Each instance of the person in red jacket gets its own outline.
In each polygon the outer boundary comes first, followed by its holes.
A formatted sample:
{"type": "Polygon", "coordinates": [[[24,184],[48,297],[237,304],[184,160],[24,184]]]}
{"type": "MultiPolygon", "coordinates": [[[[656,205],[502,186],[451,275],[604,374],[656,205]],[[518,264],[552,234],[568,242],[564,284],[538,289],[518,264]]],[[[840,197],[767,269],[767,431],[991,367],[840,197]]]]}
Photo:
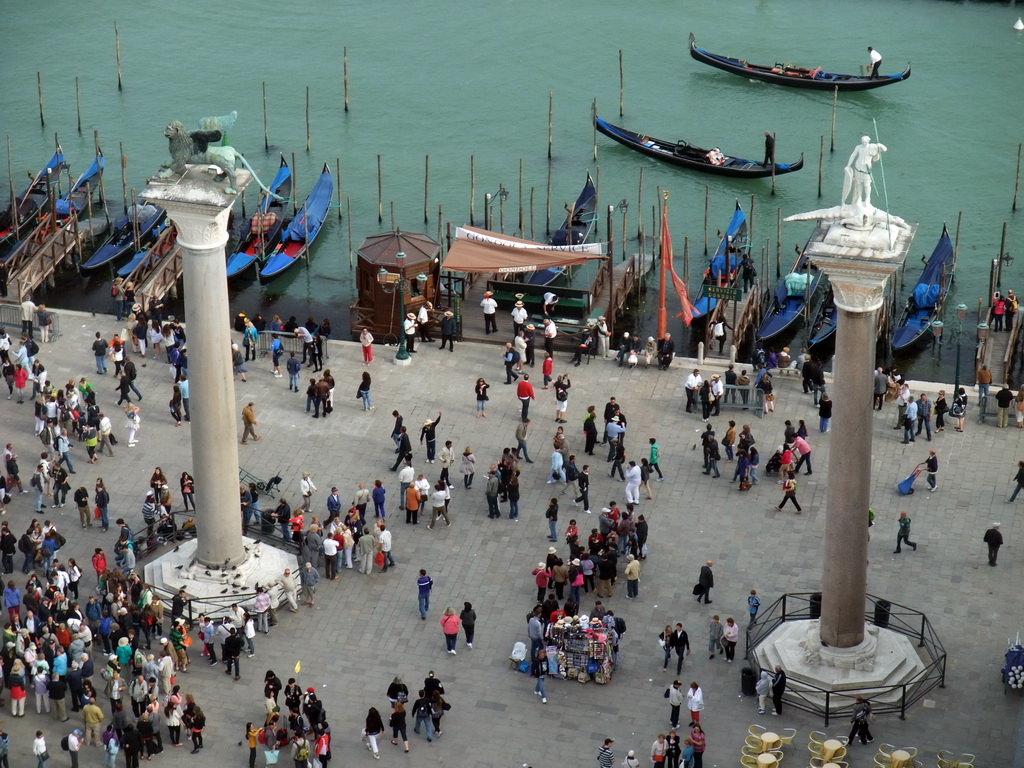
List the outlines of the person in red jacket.
{"type": "Polygon", "coordinates": [[[545,353],[545,358],[542,364],[543,382],[543,389],[546,390],[552,379],[553,375],[553,358],[550,353],[545,353]]]}
{"type": "Polygon", "coordinates": [[[535,392],[533,387],[529,380],[529,374],[523,374],[523,380],[518,383],[517,388],[517,396],[520,400],[522,404],[522,412],[521,419],[524,423],[527,419],[531,400],[535,400],[535,392]]]}

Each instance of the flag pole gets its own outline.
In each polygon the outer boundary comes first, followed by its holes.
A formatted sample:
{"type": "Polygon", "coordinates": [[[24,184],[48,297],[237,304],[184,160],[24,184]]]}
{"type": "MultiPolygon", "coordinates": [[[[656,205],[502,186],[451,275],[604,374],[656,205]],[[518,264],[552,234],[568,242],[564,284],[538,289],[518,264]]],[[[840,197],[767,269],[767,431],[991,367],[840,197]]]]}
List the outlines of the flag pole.
{"type": "Polygon", "coordinates": [[[666,248],[667,218],[667,204],[669,192],[664,189],[663,194],[661,241],[659,250],[660,256],[659,307],[658,305],[657,328],[658,339],[663,339],[667,331],[666,292],[666,259],[672,259],[671,247],[666,248]]]}

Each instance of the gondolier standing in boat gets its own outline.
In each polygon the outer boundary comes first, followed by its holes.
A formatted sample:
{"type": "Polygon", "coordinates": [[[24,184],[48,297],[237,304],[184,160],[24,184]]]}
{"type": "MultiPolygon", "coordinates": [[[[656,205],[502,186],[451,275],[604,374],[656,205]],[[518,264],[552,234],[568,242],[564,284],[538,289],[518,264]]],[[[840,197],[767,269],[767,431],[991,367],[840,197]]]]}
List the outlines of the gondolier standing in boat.
{"type": "Polygon", "coordinates": [[[775,142],[775,138],[770,132],[766,131],[765,134],[765,154],[763,164],[761,165],[768,166],[774,162],[775,142]]]}
{"type": "Polygon", "coordinates": [[[882,59],[882,55],[870,46],[868,46],[867,49],[869,56],[869,74],[872,79],[877,79],[879,76],[879,70],[882,59]]]}

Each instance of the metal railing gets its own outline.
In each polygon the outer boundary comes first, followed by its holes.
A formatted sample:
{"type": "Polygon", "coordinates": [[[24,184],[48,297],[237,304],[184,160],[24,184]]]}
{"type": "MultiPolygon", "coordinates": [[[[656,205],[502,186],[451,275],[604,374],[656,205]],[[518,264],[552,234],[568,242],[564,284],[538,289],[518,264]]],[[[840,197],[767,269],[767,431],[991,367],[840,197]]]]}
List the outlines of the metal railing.
{"type": "MultiPolygon", "coordinates": [[[[867,687],[833,692],[803,680],[788,679],[785,700],[793,707],[824,718],[826,728],[831,718],[852,716],[855,695],[871,700],[874,714],[899,714],[900,719],[905,719],[907,709],[937,687],[944,688],[946,668],[946,652],[926,615],[918,610],[897,604],[870,594],[865,597],[865,621],[915,639],[926,660],[925,667],[907,681],[896,685],[867,687]],[[891,700],[882,701],[883,696],[891,700]]],[[[754,661],[753,651],[779,627],[786,622],[821,618],[821,593],[789,593],[783,595],[758,616],[747,628],[745,658],[750,662],[757,678],[762,670],[754,661]]]]}
{"type": "Polygon", "coordinates": [[[302,351],[302,342],[294,333],[290,333],[283,331],[262,331],[258,333],[257,346],[257,354],[261,357],[269,356],[271,347],[272,335],[277,334],[282,343],[284,353],[295,352],[300,355],[302,351]]]}
{"type": "MultiPolygon", "coordinates": [[[[21,309],[19,304],[4,302],[0,302],[0,323],[7,331],[13,341],[19,340],[22,326],[21,309]]],[[[50,327],[53,339],[60,335],[60,319],[58,313],[48,309],[47,311],[51,317],[52,323],[50,327]]],[[[33,319],[34,336],[40,328],[37,314],[33,319]]]]}

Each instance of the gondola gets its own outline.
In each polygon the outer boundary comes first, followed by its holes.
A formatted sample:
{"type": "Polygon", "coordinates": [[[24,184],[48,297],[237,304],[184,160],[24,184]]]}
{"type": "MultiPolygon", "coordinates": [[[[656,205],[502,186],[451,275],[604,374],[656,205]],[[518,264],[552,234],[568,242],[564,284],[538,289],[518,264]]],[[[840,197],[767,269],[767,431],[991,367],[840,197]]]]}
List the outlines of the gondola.
{"type": "Polygon", "coordinates": [[[30,184],[0,215],[0,242],[6,241],[15,234],[15,208],[17,212],[17,221],[21,229],[29,228],[32,218],[39,209],[43,207],[49,197],[52,188],[58,183],[61,172],[65,166],[65,159],[60,146],[44,168],[38,172],[30,184]]]}
{"type": "Polygon", "coordinates": [[[322,172],[302,206],[283,234],[280,242],[258,273],[259,281],[264,284],[275,278],[303,257],[308,256],[309,250],[320,231],[328,210],[333,194],[333,178],[329,168],[325,162],[322,172]]]}
{"type": "Polygon", "coordinates": [[[133,249],[139,250],[153,241],[166,214],[163,209],[153,205],[136,204],[130,207],[128,213],[115,221],[113,230],[110,236],[79,268],[82,274],[87,274],[115,261],[127,254],[133,249]],[[136,243],[136,231],[139,235],[136,243]]]}
{"type": "Polygon", "coordinates": [[[872,89],[901,82],[909,78],[911,74],[911,67],[909,63],[904,71],[898,74],[880,75],[876,78],[860,75],[839,74],[824,71],[820,68],[807,69],[778,63],[772,66],[751,64],[743,60],[712,53],[696,47],[694,34],[689,35],[690,54],[695,59],[709,65],[743,77],[790,87],[831,91],[855,91],[872,89]]]}
{"type": "Polygon", "coordinates": [[[800,318],[815,294],[821,277],[820,270],[808,260],[805,252],[801,252],[791,272],[784,276],[774,291],[771,304],[755,334],[756,341],[760,342],[769,340],[781,334],[800,318]]]}
{"type": "Polygon", "coordinates": [[[80,214],[87,209],[89,200],[94,192],[98,188],[105,164],[102,152],[98,152],[88,169],[77,179],[68,192],[59,198],[56,203],[56,213],[58,220],[67,219],[73,211],[80,214]]]}
{"type": "Polygon", "coordinates": [[[905,350],[929,333],[932,321],[936,320],[941,310],[944,298],[954,277],[954,271],[948,263],[953,253],[953,246],[945,226],[940,237],[908,299],[892,332],[891,343],[894,352],[905,350]]]}
{"type": "Polygon", "coordinates": [[[808,340],[808,351],[821,357],[821,353],[834,343],[837,326],[838,311],[835,303],[833,290],[830,286],[824,299],[819,306],[811,325],[810,336],[808,340]]]}
{"type": "Polygon", "coordinates": [[[743,255],[742,251],[749,248],[747,240],[747,224],[743,210],[737,201],[733,215],[717,249],[710,259],[692,306],[692,322],[705,322],[717,304],[718,299],[705,296],[707,286],[735,287],[743,255]]]}
{"type": "Polygon", "coordinates": [[[283,229],[287,200],[291,196],[292,180],[290,168],[282,155],[279,169],[268,188],[276,197],[264,195],[257,210],[249,220],[243,224],[240,234],[238,250],[229,257],[226,268],[228,278],[235,277],[243,273],[273,250],[283,229]]]}
{"type": "MultiPolygon", "coordinates": [[[[622,144],[643,154],[683,167],[718,175],[741,178],[761,178],[773,176],[772,166],[741,158],[723,154],[718,149],[708,150],[694,146],[684,141],[672,142],[636,133],[609,123],[598,117],[594,117],[597,130],[622,144]],[[714,153],[715,161],[710,160],[714,153]]],[[[803,166],[803,154],[796,163],[787,164],[776,163],[774,173],[778,175],[799,171],[803,166]]]]}
{"type": "MultiPolygon", "coordinates": [[[[592,231],[596,222],[597,190],[589,171],[584,187],[561,226],[552,236],[549,245],[578,245],[586,242],[592,231]]],[[[564,272],[564,268],[556,267],[537,271],[526,282],[534,285],[547,285],[564,272]]]]}

